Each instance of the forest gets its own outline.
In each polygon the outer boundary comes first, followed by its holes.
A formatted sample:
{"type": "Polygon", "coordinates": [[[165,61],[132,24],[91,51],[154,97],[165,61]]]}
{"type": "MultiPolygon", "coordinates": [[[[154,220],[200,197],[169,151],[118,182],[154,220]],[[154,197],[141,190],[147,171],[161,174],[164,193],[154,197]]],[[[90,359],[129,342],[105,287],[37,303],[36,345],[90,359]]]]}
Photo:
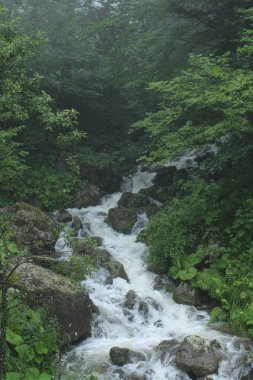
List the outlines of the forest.
{"type": "MultiPolygon", "coordinates": [[[[140,165],[148,172],[157,172],[155,186],[124,202],[122,196],[119,207],[127,220],[133,210],[141,210],[148,205],[148,225],[138,234],[138,240],[150,247],[146,265],[152,272],[165,277],[176,285],[184,283],[207,300],[211,324],[221,326],[226,333],[252,340],[253,336],[253,161],[253,4],[250,0],[21,0],[0,0],[0,317],[0,380],[98,379],[97,374],[82,373],[82,377],[62,376],[61,358],[74,340],[63,336],[61,324],[48,305],[49,291],[42,294],[46,302],[39,300],[38,289],[27,298],[24,284],[29,273],[29,265],[37,264],[53,271],[61,288],[65,286],[57,277],[65,279],[73,289],[97,267],[95,253],[99,241],[88,237],[77,243],[70,230],[65,237],[78,253],[85,244],[85,254],[74,256],[65,264],[54,257],[53,246],[64,229],[65,217],[64,210],[97,205],[103,196],[120,191],[121,180],[140,165]],[[184,156],[195,157],[197,164],[174,172],[168,164],[184,156]],[[60,210],[58,221],[53,220],[56,210],[60,210]],[[159,206],[149,205],[151,197],[159,206]]],[[[253,379],[253,371],[246,377],[238,375],[232,379],[253,379]]],[[[191,379],[206,379],[189,371],[191,379]]],[[[138,379],[133,377],[112,377],[112,379],[138,379]]],[[[106,222],[113,224],[110,210],[106,222]]],[[[164,380],[154,376],[140,379],[164,380]]]]}

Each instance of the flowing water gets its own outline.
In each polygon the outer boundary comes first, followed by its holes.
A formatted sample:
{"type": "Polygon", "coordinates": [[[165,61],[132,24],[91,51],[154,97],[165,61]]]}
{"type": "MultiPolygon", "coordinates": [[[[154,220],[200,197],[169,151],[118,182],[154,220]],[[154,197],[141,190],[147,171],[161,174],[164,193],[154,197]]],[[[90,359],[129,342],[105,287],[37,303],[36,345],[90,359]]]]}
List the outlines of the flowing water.
{"type": "MultiPolygon", "coordinates": [[[[98,206],[81,209],[73,209],[69,210],[73,216],[77,215],[84,225],[90,223],[90,235],[103,237],[103,247],[118,261],[123,264],[129,279],[129,283],[121,278],[114,279],[112,285],[105,285],[106,271],[102,269],[86,280],[84,284],[90,295],[100,312],[99,316],[94,317],[92,337],[86,340],[75,348],[64,357],[69,372],[75,380],[84,379],[86,374],[90,373],[103,380],[125,379],[170,380],[189,380],[188,376],[175,366],[175,354],[173,350],[161,359],[155,349],[164,340],[176,340],[180,342],[188,335],[196,335],[210,339],[217,339],[222,345],[224,357],[220,364],[218,375],[212,375],[209,379],[218,380],[239,380],[243,376],[242,359],[245,354],[245,349],[243,345],[238,343],[238,338],[227,335],[212,329],[207,326],[209,318],[208,314],[191,306],[180,305],[174,302],[171,295],[167,292],[154,290],[155,275],[147,270],[145,262],[148,248],[142,243],[135,241],[138,234],[148,220],[145,214],[140,215],[130,235],[126,235],[116,232],[105,222],[106,214],[110,208],[116,207],[123,192],[128,191],[136,193],[141,189],[151,186],[155,174],[139,171],[124,179],[121,192],[106,196],[98,206]],[[121,368],[113,365],[110,360],[109,353],[112,347],[128,348],[142,353],[146,359],[133,364],[128,364],[121,368]],[[131,289],[137,294],[139,302],[145,302],[145,313],[137,305],[130,312],[126,312],[123,305],[126,295],[131,289]]],[[[63,238],[59,238],[56,249],[64,251],[64,258],[71,254],[71,250],[64,245],[63,238]]]]}

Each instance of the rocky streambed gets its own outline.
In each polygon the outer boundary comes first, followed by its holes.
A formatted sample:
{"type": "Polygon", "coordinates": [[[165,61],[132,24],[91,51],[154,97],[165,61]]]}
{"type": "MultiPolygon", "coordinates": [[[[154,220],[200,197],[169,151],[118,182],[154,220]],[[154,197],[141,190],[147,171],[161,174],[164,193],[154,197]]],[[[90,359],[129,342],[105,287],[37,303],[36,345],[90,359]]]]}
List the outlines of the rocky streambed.
{"type": "MultiPolygon", "coordinates": [[[[100,269],[82,283],[99,313],[93,316],[91,336],[74,348],[64,357],[65,377],[77,380],[89,375],[105,380],[121,379],[126,380],[186,380],[190,379],[215,380],[247,380],[252,378],[252,364],[249,354],[251,350],[250,341],[228,335],[212,329],[208,326],[209,316],[202,306],[201,298],[197,292],[182,283],[170,293],[163,288],[172,285],[166,276],[152,273],[148,268],[146,262],[148,247],[144,244],[136,241],[138,235],[147,222],[149,213],[162,201],[163,192],[168,185],[164,183],[167,174],[167,181],[173,181],[176,176],[188,175],[185,169],[178,167],[162,169],[162,176],[139,171],[125,179],[120,192],[104,197],[99,205],[85,208],[68,210],[73,221],[78,219],[81,223],[78,235],[98,236],[100,247],[95,251],[100,269]]],[[[72,252],[61,237],[56,246],[57,250],[63,251],[66,259],[72,252]]]]}
{"type": "MultiPolygon", "coordinates": [[[[30,303],[45,305],[51,314],[57,316],[62,332],[62,345],[80,343],[65,355],[62,364],[65,369],[63,379],[81,380],[91,375],[103,380],[195,380],[253,380],[251,344],[248,340],[221,333],[209,327],[209,316],[203,307],[203,296],[183,282],[175,286],[166,275],[159,273],[160,268],[148,268],[146,261],[148,249],[145,244],[137,241],[137,236],[148,221],[148,217],[163,201],[166,192],[170,191],[170,186],[179,176],[184,178],[189,175],[184,165],[191,163],[181,161],[175,165],[159,169],[156,174],[139,171],[124,179],[121,191],[102,198],[100,205],[59,211],[55,216],[44,213],[39,209],[25,204],[18,204],[11,210],[14,236],[18,247],[26,249],[31,253],[28,261],[18,267],[16,287],[21,288],[30,303]],[[81,242],[83,237],[89,237],[95,241],[98,247],[91,253],[99,268],[80,285],[74,285],[67,277],[70,275],[69,259],[73,254],[78,256],[89,249],[84,244],[77,245],[74,252],[62,234],[59,239],[60,223],[64,224],[74,232],[75,238],[81,242]]],[[[88,203],[89,194],[84,198],[88,203]]]]}

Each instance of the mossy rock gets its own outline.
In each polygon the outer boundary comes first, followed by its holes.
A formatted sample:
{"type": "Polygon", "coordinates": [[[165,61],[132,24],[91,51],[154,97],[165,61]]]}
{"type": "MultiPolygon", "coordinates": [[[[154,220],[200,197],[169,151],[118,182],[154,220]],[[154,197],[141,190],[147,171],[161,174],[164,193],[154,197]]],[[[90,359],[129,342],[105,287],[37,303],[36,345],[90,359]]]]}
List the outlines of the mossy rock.
{"type": "Polygon", "coordinates": [[[23,203],[17,203],[13,209],[11,224],[14,240],[19,248],[28,250],[31,254],[52,254],[56,242],[59,236],[60,230],[60,226],[53,216],[36,207],[23,203]]]}
{"type": "Polygon", "coordinates": [[[59,323],[63,336],[66,339],[66,343],[71,342],[76,342],[91,336],[91,328],[92,314],[98,311],[83,287],[75,285],[69,280],[49,270],[30,263],[24,263],[17,268],[15,272],[15,286],[23,292],[28,303],[33,307],[42,306],[47,309],[50,317],[56,317],[59,323]]]}

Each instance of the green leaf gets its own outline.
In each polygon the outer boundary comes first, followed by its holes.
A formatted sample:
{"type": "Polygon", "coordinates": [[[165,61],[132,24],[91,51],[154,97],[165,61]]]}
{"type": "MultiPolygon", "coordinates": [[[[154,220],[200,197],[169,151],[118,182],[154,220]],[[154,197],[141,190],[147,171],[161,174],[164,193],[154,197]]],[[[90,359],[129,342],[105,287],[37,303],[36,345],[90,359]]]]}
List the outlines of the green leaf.
{"type": "Polygon", "coordinates": [[[17,253],[18,251],[16,244],[12,243],[9,243],[7,246],[8,251],[13,254],[17,253]]]}
{"type": "Polygon", "coordinates": [[[27,369],[25,373],[25,376],[26,380],[33,380],[38,379],[40,374],[38,369],[34,367],[30,367],[32,368],[27,369]]]}
{"type": "Polygon", "coordinates": [[[52,380],[52,376],[46,373],[42,373],[39,377],[38,380],[52,380]]]}
{"type": "Polygon", "coordinates": [[[36,343],[35,347],[38,354],[46,354],[48,353],[48,349],[44,342],[40,341],[36,343]]]}
{"type": "Polygon", "coordinates": [[[20,380],[22,379],[22,375],[16,372],[8,372],[7,375],[7,380],[20,380]]]}
{"type": "Polygon", "coordinates": [[[23,340],[22,336],[19,335],[14,333],[11,329],[7,327],[6,334],[6,339],[8,343],[14,346],[18,346],[23,344],[23,340]]]}

